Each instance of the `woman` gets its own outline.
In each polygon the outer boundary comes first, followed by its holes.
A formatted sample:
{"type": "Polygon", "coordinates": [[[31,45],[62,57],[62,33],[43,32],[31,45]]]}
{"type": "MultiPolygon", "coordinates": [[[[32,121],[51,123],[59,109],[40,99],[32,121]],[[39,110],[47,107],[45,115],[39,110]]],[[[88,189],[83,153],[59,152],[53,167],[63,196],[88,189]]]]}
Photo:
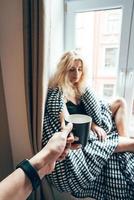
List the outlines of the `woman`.
{"type": "Polygon", "coordinates": [[[55,170],[49,177],[49,179],[59,191],[63,191],[68,192],[75,196],[80,198],[85,197],[91,197],[100,200],[104,200],[108,199],[113,200],[126,200],[133,199],[134,195],[134,154],[129,152],[134,152],[134,140],[126,137],[120,136],[118,134],[115,122],[108,104],[103,103],[103,101],[99,101],[91,89],[87,87],[86,80],[86,67],[81,56],[74,51],[71,51],[64,54],[59,62],[56,72],[50,82],[47,98],[44,122],[44,131],[42,141],[43,147],[51,136],[52,137],[53,132],[58,131],[64,126],[63,120],[62,120],[65,114],[66,107],[70,114],[77,113],[86,114],[92,117],[93,122],[96,126],[100,127],[102,131],[102,136],[106,131],[107,137],[101,141],[96,136],[93,132],[90,132],[90,136],[87,144],[85,148],[70,152],[65,160],[57,163],[55,170]]]}

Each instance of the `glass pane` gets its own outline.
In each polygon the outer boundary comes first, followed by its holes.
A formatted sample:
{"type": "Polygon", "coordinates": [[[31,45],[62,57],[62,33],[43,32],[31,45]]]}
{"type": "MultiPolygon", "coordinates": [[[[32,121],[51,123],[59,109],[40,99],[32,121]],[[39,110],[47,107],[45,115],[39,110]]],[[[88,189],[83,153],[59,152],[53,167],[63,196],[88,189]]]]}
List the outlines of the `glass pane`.
{"type": "Polygon", "coordinates": [[[86,59],[89,69],[89,83],[94,89],[99,96],[108,99],[114,96],[116,91],[116,84],[118,68],[118,63],[120,40],[121,29],[122,13],[122,9],[110,9],[112,10],[95,11],[85,12],[76,14],[75,23],[75,48],[83,54],[86,59]]]}

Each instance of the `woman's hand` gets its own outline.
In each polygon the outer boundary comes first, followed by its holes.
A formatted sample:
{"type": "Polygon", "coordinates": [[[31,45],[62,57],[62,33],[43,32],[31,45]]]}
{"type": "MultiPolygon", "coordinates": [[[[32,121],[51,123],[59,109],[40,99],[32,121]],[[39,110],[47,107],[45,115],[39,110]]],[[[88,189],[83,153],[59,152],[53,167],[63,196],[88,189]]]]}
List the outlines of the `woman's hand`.
{"type": "Polygon", "coordinates": [[[100,141],[104,141],[107,136],[107,135],[103,128],[100,127],[93,122],[92,121],[91,129],[97,136],[100,141]]]}

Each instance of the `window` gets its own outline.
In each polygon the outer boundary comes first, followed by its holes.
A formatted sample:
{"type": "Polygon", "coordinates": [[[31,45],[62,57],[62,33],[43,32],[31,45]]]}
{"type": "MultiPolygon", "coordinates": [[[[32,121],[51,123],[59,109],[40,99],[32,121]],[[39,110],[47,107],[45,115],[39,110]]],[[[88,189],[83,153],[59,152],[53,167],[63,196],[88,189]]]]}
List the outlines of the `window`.
{"type": "Polygon", "coordinates": [[[66,4],[65,23],[65,50],[78,49],[82,55],[83,54],[86,59],[89,70],[89,83],[95,90],[98,96],[103,97],[107,99],[113,97],[116,95],[120,96],[124,96],[126,100],[129,107],[129,113],[128,120],[130,123],[129,135],[134,135],[134,107],[133,103],[134,95],[134,89],[133,85],[134,77],[134,47],[133,43],[134,39],[134,19],[133,10],[134,0],[108,0],[110,1],[104,0],[103,1],[97,0],[65,0],[66,4]]]}
{"type": "Polygon", "coordinates": [[[118,48],[105,48],[105,59],[104,66],[108,68],[116,68],[117,64],[118,56],[118,48]]]}
{"type": "MultiPolygon", "coordinates": [[[[104,34],[105,22],[106,21],[108,21],[107,17],[111,15],[115,18],[115,13],[121,16],[122,10],[120,9],[112,9],[110,10],[101,10],[85,12],[76,12],[74,22],[74,33],[75,39],[74,48],[78,50],[86,59],[87,64],[89,69],[88,73],[89,79],[89,85],[91,85],[95,89],[98,96],[102,96],[103,98],[103,88],[106,83],[115,85],[114,90],[115,92],[116,90],[116,83],[117,79],[118,67],[119,54],[118,54],[120,46],[120,38],[121,32],[115,35],[115,34],[108,35],[104,34]]],[[[120,19],[120,23],[119,28],[121,27],[121,17],[120,19]]],[[[105,97],[110,96],[111,92],[109,95],[104,95],[107,96],[105,97]]],[[[114,95],[113,91],[112,94],[114,95]]]]}

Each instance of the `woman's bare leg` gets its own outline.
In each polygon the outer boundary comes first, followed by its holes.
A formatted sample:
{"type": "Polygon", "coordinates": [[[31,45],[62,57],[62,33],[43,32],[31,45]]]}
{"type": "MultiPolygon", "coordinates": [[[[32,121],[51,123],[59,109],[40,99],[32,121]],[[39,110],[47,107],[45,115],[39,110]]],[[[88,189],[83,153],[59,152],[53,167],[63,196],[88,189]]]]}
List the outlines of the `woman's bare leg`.
{"type": "Polygon", "coordinates": [[[120,136],[127,136],[127,124],[126,126],[127,122],[127,106],[125,100],[122,98],[120,98],[116,100],[110,104],[111,106],[112,116],[114,117],[117,129],[120,136]]]}
{"type": "Polygon", "coordinates": [[[115,153],[120,152],[133,152],[134,154],[134,139],[127,137],[119,136],[119,142],[115,150],[115,153]]]}

